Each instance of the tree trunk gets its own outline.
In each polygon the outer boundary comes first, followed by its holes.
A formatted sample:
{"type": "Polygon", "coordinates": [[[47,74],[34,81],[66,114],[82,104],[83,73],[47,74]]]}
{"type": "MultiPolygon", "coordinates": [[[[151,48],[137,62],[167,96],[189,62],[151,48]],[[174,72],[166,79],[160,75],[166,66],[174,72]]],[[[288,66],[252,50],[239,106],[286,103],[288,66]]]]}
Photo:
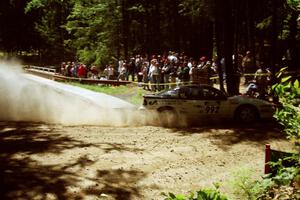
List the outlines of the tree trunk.
{"type": "Polygon", "coordinates": [[[218,69],[219,80],[220,88],[221,91],[225,91],[224,85],[223,72],[224,74],[223,69],[221,65],[221,60],[223,56],[223,48],[222,50],[223,45],[222,40],[223,42],[223,35],[224,25],[222,22],[222,8],[219,0],[215,0],[215,15],[216,13],[215,20],[214,29],[215,41],[217,52],[217,57],[215,62],[217,63],[218,69]]]}
{"type": "Polygon", "coordinates": [[[273,81],[275,77],[274,76],[275,74],[278,69],[277,65],[276,67],[277,61],[277,46],[278,28],[277,24],[278,18],[277,8],[278,6],[278,0],[274,0],[272,6],[273,4],[272,11],[272,26],[271,51],[271,71],[273,75],[273,81]]]}
{"type": "Polygon", "coordinates": [[[173,36],[173,43],[172,41],[174,49],[178,52],[180,48],[179,41],[179,26],[178,21],[179,21],[178,17],[179,19],[178,11],[179,13],[178,7],[179,3],[178,0],[173,0],[172,3],[174,5],[173,8],[173,27],[172,29],[174,30],[172,34],[173,36]]]}
{"type": "Polygon", "coordinates": [[[232,58],[233,53],[234,41],[234,29],[233,25],[232,8],[233,2],[236,0],[224,0],[223,3],[223,9],[224,29],[224,51],[225,65],[226,77],[227,93],[230,95],[234,95],[239,93],[239,78],[234,70],[232,58]]]}
{"type": "Polygon", "coordinates": [[[122,34],[124,49],[124,56],[127,61],[128,58],[128,41],[129,27],[129,23],[127,7],[127,0],[121,0],[121,4],[122,20],[122,34]]]}
{"type": "Polygon", "coordinates": [[[247,50],[250,50],[254,56],[254,60],[256,55],[255,50],[255,38],[254,34],[255,34],[254,16],[253,16],[255,8],[254,3],[256,3],[252,0],[246,0],[246,9],[247,13],[246,17],[247,31],[247,47],[246,45],[247,50]]]}
{"type": "Polygon", "coordinates": [[[288,42],[288,47],[290,47],[290,55],[291,53],[290,63],[288,63],[290,68],[291,69],[295,70],[297,66],[297,64],[296,59],[297,61],[296,54],[296,46],[297,42],[296,38],[297,34],[297,23],[298,15],[299,17],[298,11],[292,10],[291,16],[290,20],[289,25],[290,32],[288,42]]]}

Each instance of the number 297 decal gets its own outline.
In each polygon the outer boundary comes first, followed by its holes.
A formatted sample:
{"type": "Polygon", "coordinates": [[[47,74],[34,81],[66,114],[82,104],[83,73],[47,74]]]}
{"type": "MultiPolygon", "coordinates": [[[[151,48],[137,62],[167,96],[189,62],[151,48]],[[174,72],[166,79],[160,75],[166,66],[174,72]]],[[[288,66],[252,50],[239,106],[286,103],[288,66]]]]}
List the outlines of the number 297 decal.
{"type": "Polygon", "coordinates": [[[209,105],[205,107],[205,109],[206,113],[211,114],[217,114],[219,111],[219,106],[209,105]]]}

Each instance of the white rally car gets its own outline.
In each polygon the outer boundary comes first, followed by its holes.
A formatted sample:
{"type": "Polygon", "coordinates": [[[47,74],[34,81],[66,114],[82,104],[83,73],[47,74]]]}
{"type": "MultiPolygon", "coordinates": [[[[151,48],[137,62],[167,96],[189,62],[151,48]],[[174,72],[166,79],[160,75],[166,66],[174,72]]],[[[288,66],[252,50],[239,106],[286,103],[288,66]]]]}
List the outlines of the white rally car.
{"type": "Polygon", "coordinates": [[[265,118],[272,118],[276,108],[275,104],[267,101],[253,98],[246,96],[240,95],[229,97],[221,91],[209,85],[199,85],[195,86],[181,86],[155,94],[150,94],[144,95],[144,99],[142,109],[155,110],[162,114],[164,113],[170,115],[176,116],[176,119],[183,117],[189,120],[195,120],[203,119],[207,120],[214,119],[234,119],[240,122],[247,123],[256,121],[265,118]]]}

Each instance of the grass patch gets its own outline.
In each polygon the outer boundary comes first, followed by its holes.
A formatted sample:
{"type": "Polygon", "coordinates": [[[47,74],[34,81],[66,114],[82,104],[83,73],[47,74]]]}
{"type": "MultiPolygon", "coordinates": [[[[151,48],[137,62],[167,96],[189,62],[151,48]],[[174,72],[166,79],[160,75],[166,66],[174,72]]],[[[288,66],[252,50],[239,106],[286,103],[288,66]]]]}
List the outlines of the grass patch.
{"type": "Polygon", "coordinates": [[[134,84],[123,86],[117,86],[97,85],[93,85],[83,84],[75,82],[67,82],[67,84],[68,84],[86,89],[96,92],[104,93],[110,95],[120,98],[131,103],[135,105],[141,105],[143,100],[143,95],[150,92],[144,90],[140,87],[139,87],[134,84]]]}

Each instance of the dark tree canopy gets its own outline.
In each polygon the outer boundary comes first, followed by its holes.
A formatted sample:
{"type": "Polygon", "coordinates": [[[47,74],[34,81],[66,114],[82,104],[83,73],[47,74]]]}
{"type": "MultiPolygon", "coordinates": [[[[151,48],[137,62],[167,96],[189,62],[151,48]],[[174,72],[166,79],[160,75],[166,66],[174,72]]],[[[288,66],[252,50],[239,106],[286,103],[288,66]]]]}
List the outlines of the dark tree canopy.
{"type": "MultiPolygon", "coordinates": [[[[237,68],[232,60],[232,55],[244,54],[248,49],[255,55],[255,59],[263,61],[275,72],[282,63],[282,57],[286,60],[291,68],[296,69],[300,62],[297,56],[299,52],[299,0],[164,0],[45,0],[1,0],[0,7],[0,51],[14,55],[39,55],[39,59],[44,62],[58,63],[64,60],[75,60],[91,64],[96,64],[102,66],[114,59],[127,58],[135,54],[162,54],[169,51],[183,52],[197,59],[201,56],[218,59],[225,58],[226,66],[226,72],[230,85],[236,81],[237,68]]],[[[232,87],[231,93],[235,93],[236,89],[232,87]]]]}

